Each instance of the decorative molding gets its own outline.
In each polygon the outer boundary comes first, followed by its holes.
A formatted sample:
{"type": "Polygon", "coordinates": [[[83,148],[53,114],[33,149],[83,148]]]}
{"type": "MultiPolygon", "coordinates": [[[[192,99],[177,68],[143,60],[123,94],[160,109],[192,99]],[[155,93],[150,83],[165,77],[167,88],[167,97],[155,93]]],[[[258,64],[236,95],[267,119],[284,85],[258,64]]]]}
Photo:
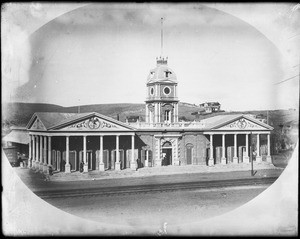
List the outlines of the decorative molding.
{"type": "Polygon", "coordinates": [[[98,117],[94,116],[84,121],[70,125],[65,129],[83,129],[87,130],[106,129],[119,128],[118,126],[114,124],[103,120],[98,117]]]}
{"type": "Polygon", "coordinates": [[[40,129],[45,130],[46,129],[43,124],[40,120],[41,119],[37,118],[36,119],[30,129],[40,129]]]}
{"type": "Polygon", "coordinates": [[[235,121],[229,124],[223,126],[219,128],[216,129],[220,130],[252,130],[263,129],[267,129],[263,127],[246,119],[242,118],[240,119],[235,121]]]}

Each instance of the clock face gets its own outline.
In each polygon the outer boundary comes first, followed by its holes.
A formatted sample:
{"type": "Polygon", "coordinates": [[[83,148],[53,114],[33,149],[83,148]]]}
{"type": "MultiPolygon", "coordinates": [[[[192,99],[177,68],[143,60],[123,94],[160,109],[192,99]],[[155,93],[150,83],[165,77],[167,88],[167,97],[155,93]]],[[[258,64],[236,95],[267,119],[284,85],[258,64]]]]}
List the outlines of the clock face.
{"type": "Polygon", "coordinates": [[[170,88],[166,86],[163,90],[163,91],[165,95],[169,95],[171,93],[171,89],[170,88]]]}

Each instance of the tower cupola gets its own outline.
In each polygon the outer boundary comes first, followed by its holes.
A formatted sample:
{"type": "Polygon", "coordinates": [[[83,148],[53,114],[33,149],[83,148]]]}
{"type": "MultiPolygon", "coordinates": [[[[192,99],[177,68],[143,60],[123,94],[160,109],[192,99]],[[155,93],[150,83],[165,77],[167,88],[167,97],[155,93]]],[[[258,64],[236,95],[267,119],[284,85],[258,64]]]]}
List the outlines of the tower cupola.
{"type": "MultiPolygon", "coordinates": [[[[175,73],[172,69],[168,67],[168,57],[163,57],[161,53],[161,56],[156,58],[156,67],[153,69],[151,69],[147,78],[147,89],[146,110],[146,122],[151,123],[171,123],[178,122],[178,102],[179,102],[177,94],[177,78],[175,73]]],[[[160,46],[163,46],[163,41],[162,41],[160,46]]],[[[163,39],[163,30],[161,35],[163,39]]]]}

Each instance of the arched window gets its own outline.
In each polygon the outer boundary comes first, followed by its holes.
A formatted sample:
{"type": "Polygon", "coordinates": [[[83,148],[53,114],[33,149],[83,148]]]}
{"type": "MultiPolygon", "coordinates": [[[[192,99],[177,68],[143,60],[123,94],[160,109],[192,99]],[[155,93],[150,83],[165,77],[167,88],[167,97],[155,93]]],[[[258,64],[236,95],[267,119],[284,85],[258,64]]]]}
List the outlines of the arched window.
{"type": "Polygon", "coordinates": [[[170,121],[170,110],[165,110],[164,115],[164,120],[166,121],[170,121]]]}
{"type": "Polygon", "coordinates": [[[168,148],[172,147],[172,146],[171,142],[167,141],[163,144],[163,148],[168,148]]]}

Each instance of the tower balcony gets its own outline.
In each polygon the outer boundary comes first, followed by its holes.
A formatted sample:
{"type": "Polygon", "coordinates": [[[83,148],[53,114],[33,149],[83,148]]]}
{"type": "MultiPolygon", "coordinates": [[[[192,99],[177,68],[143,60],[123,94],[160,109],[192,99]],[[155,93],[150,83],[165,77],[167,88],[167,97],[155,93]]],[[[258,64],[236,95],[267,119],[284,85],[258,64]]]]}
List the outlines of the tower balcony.
{"type": "Polygon", "coordinates": [[[180,129],[187,129],[191,128],[196,129],[203,129],[205,126],[205,124],[201,122],[192,121],[186,122],[188,121],[184,121],[180,122],[164,122],[154,123],[140,122],[126,123],[129,125],[137,129],[161,129],[165,128],[180,129]]]}
{"type": "Polygon", "coordinates": [[[162,97],[148,97],[146,98],[146,102],[153,101],[168,101],[172,102],[175,101],[179,101],[178,97],[166,97],[160,96],[162,97]]]}

